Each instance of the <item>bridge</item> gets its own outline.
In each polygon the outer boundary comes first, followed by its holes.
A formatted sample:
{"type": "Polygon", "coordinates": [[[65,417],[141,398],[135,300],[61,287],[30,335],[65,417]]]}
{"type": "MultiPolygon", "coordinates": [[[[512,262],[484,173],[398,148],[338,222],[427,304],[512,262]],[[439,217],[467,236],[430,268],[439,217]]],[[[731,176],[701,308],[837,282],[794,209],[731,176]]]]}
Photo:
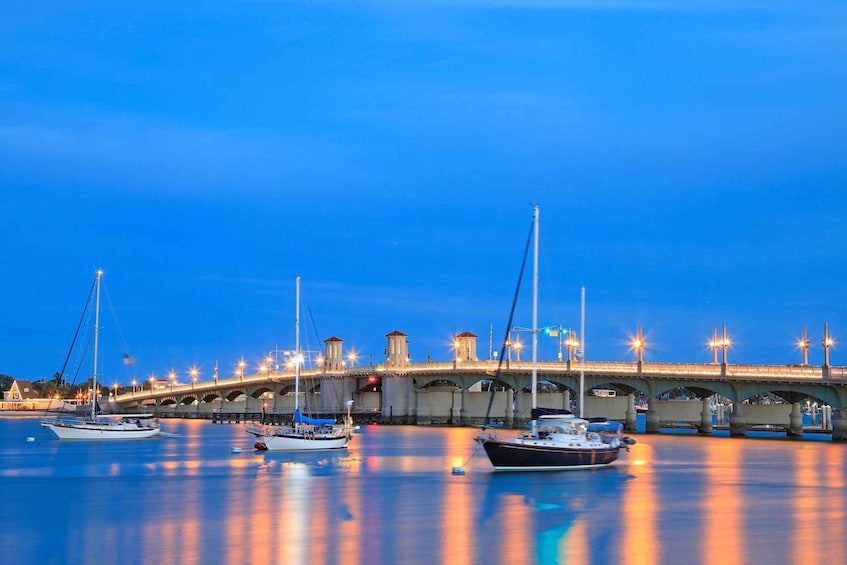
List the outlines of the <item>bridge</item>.
{"type": "MultiPolygon", "coordinates": [[[[789,436],[803,436],[802,403],[814,404],[833,419],[821,423],[821,429],[830,432],[834,441],[847,441],[847,401],[847,367],[796,365],[761,365],[717,363],[688,364],[684,363],[542,361],[537,363],[538,406],[572,409],[582,381],[586,395],[583,399],[584,416],[604,416],[624,422],[627,428],[635,430],[636,401],[646,402],[647,433],[657,432],[669,425],[691,425],[703,433],[711,433],[717,404],[719,423],[729,425],[731,435],[746,435],[747,430],[758,425],[784,429],[789,436]],[[673,400],[668,397],[684,388],[688,401],[673,400]],[[597,397],[589,392],[595,389],[614,391],[607,397],[597,397]],[[764,404],[757,402],[764,398],[778,400],[764,404]]],[[[412,363],[390,356],[385,364],[343,368],[341,363],[328,363],[322,368],[301,370],[299,405],[324,414],[344,414],[346,400],[354,400],[354,416],[361,421],[414,424],[478,425],[487,420],[501,420],[506,427],[519,427],[529,420],[532,363],[525,361],[504,360],[498,367],[498,362],[456,359],[451,362],[412,363]]],[[[294,372],[290,369],[196,382],[138,389],[115,395],[110,399],[117,410],[127,412],[147,410],[162,416],[211,418],[216,414],[237,413],[292,414],[294,405],[294,372]]]]}

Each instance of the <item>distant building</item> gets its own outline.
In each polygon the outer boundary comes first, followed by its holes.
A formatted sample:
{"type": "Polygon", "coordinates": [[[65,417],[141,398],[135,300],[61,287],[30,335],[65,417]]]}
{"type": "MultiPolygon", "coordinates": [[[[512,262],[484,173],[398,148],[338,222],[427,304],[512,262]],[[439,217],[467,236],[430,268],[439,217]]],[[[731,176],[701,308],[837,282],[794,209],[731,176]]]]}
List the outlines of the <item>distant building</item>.
{"type": "Polygon", "coordinates": [[[22,380],[15,380],[8,391],[3,391],[3,399],[0,403],[0,411],[7,411],[11,410],[24,411],[33,411],[56,410],[62,409],[65,405],[65,401],[57,398],[39,398],[34,390],[30,381],[22,380]]]}
{"type": "Polygon", "coordinates": [[[395,330],[386,335],[388,342],[387,346],[385,350],[386,356],[386,366],[394,368],[409,366],[410,362],[408,347],[409,343],[406,334],[398,330],[395,330]]]}
{"type": "Polygon", "coordinates": [[[478,361],[476,344],[477,336],[469,331],[466,331],[457,335],[454,344],[454,360],[459,362],[464,361],[478,361]]]}
{"type": "Polygon", "coordinates": [[[26,400],[34,400],[37,396],[33,390],[31,382],[26,380],[14,380],[9,391],[4,391],[3,396],[3,401],[9,401],[18,402],[26,400]]]}

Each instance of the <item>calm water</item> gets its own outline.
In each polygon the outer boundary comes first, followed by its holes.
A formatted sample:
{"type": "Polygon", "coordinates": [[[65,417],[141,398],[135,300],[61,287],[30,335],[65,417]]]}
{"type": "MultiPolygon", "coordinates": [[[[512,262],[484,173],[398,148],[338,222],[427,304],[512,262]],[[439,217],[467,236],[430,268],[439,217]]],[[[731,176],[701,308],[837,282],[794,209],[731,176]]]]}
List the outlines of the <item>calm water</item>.
{"type": "Polygon", "coordinates": [[[271,454],[254,452],[242,426],[183,420],[164,420],[164,427],[181,438],[112,443],[58,442],[32,418],[0,418],[0,562],[7,564],[63,563],[166,564],[478,563],[483,564],[553,563],[716,564],[842,563],[847,551],[846,501],[847,446],[823,440],[745,439],[683,435],[637,435],[639,443],[611,469],[553,473],[494,474],[484,453],[472,443],[473,429],[366,426],[356,437],[347,453],[271,454]],[[465,476],[452,475],[451,468],[464,465],[465,476]],[[232,445],[244,448],[242,454],[231,454],[232,445]]]}

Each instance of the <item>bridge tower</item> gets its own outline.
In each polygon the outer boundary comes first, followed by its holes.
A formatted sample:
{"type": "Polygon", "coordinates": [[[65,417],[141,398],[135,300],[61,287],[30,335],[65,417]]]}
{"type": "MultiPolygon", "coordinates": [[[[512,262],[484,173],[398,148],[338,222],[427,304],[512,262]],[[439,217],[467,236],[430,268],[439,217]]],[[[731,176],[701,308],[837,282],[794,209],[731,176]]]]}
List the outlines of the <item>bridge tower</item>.
{"type": "Polygon", "coordinates": [[[456,336],[454,343],[454,360],[459,362],[472,361],[478,361],[477,354],[477,335],[467,331],[456,336]]]}
{"type": "Polygon", "coordinates": [[[326,353],[325,352],[324,372],[333,372],[343,370],[343,353],[342,349],[343,341],[339,338],[334,336],[324,340],[326,353]]]}
{"type": "Polygon", "coordinates": [[[407,334],[395,329],[394,331],[386,335],[388,342],[385,352],[387,356],[386,359],[386,365],[393,368],[400,367],[404,367],[408,366],[410,362],[409,358],[407,334]]]}

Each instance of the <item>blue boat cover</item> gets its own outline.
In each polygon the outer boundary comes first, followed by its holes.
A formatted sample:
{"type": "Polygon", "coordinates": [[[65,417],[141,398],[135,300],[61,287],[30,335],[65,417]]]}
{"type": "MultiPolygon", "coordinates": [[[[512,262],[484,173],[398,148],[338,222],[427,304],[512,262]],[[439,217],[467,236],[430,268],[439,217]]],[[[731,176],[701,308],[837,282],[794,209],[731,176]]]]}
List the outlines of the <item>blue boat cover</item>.
{"type": "Polygon", "coordinates": [[[606,421],[602,422],[590,422],[588,426],[589,431],[599,432],[603,432],[616,433],[622,430],[622,425],[618,422],[614,421],[606,421]]]}
{"type": "Polygon", "coordinates": [[[334,419],[330,419],[312,418],[302,415],[298,408],[294,414],[294,422],[297,423],[314,425],[318,426],[323,425],[332,425],[337,421],[334,419]]]}

